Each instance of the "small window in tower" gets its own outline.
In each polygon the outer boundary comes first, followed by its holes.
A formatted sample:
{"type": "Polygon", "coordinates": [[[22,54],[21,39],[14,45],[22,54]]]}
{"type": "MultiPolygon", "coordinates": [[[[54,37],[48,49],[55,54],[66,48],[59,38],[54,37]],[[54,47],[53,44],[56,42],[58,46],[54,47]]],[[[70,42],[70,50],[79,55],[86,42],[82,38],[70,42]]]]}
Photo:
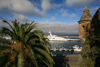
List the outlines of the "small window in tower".
{"type": "Polygon", "coordinates": [[[85,28],[85,26],[82,27],[85,28]]]}

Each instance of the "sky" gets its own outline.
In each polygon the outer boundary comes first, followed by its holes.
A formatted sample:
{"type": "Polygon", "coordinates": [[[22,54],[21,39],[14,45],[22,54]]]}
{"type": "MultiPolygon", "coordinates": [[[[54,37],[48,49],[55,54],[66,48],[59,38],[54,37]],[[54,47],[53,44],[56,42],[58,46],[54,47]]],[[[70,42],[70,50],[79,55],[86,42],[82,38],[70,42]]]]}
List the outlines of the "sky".
{"type": "Polygon", "coordinates": [[[76,34],[78,35],[79,28],[78,25],[78,21],[79,21],[86,6],[88,7],[92,16],[93,16],[96,11],[100,6],[100,0],[0,0],[0,28],[5,27],[9,27],[8,25],[2,22],[2,20],[6,20],[10,22],[16,19],[22,23],[35,21],[37,24],[38,22],[37,27],[41,30],[42,30],[46,33],[48,33],[49,29],[52,33],[57,34],[76,34]]]}

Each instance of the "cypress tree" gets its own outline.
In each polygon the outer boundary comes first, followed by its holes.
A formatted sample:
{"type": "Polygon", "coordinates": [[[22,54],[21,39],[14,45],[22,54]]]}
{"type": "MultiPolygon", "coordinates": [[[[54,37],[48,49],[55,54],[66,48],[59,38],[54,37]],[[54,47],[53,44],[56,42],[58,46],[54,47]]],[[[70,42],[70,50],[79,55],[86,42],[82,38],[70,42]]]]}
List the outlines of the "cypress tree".
{"type": "Polygon", "coordinates": [[[91,22],[87,28],[88,28],[87,31],[87,36],[86,40],[83,45],[81,54],[82,58],[80,64],[81,67],[100,67],[100,7],[96,12],[94,16],[93,17],[91,22]]]}

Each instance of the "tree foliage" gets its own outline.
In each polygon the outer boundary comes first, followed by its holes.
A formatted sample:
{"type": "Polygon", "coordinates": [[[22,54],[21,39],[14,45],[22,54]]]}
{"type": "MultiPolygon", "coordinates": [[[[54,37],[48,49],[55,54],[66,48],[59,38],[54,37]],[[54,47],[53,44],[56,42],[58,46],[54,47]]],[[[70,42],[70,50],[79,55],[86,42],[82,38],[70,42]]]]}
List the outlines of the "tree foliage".
{"type": "Polygon", "coordinates": [[[10,44],[11,46],[12,42],[4,38],[1,38],[0,36],[0,45],[1,43],[4,44],[10,44]]]}
{"type": "Polygon", "coordinates": [[[100,67],[100,18],[99,20],[100,14],[100,8],[99,8],[93,17],[91,23],[90,24],[90,28],[86,31],[88,32],[87,35],[86,41],[84,43],[82,49],[82,55],[81,53],[82,57],[80,64],[81,67],[100,67]]]}
{"type": "Polygon", "coordinates": [[[20,24],[20,22],[17,22],[17,20],[10,22],[13,24],[11,24],[8,22],[4,20],[3,22],[8,24],[9,25],[11,29],[9,29],[5,27],[2,28],[3,33],[7,34],[8,35],[11,37],[14,43],[11,44],[13,45],[8,45],[0,51],[0,61],[3,61],[1,62],[0,62],[0,66],[2,63],[2,67],[53,67],[54,62],[52,58],[51,53],[48,47],[50,46],[50,44],[46,39],[44,34],[43,31],[39,30],[38,29],[35,25],[38,24],[33,22],[31,23],[20,24]]]}

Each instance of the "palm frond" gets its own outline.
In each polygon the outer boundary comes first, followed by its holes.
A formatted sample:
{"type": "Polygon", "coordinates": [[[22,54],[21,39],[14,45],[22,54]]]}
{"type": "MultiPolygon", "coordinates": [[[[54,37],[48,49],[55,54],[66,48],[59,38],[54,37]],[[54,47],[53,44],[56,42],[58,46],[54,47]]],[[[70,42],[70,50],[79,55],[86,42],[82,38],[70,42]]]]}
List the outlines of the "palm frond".
{"type": "Polygon", "coordinates": [[[13,31],[13,28],[10,23],[5,20],[3,20],[3,22],[8,24],[11,28],[13,31]]]}
{"type": "Polygon", "coordinates": [[[4,27],[3,27],[2,30],[3,33],[7,34],[12,37],[14,36],[11,36],[15,34],[9,29],[4,27]]]}
{"type": "Polygon", "coordinates": [[[40,67],[38,66],[42,67],[40,66],[45,65],[44,67],[53,67],[54,62],[51,56],[51,53],[49,49],[50,43],[46,40],[45,35],[43,32],[44,31],[39,30],[36,26],[37,23],[34,23],[34,21],[31,23],[19,24],[21,23],[16,20],[14,20],[13,22],[12,20],[12,25],[8,23],[10,22],[4,21],[4,23],[6,23],[10,26],[12,30],[11,30],[7,28],[3,27],[2,31],[6,34],[8,34],[10,37],[11,35],[11,37],[14,42],[13,44],[6,47],[2,46],[0,48],[1,49],[0,52],[0,58],[2,58],[4,59],[0,60],[1,61],[0,64],[4,63],[5,65],[8,65],[10,67],[27,67],[27,66],[29,67],[33,65],[35,67],[40,67]],[[24,64],[27,63],[27,65],[24,64]],[[7,57],[5,58],[3,57],[7,57]],[[3,62],[7,62],[5,63],[3,62]],[[8,50],[10,51],[7,51],[8,50]]]}
{"type": "Polygon", "coordinates": [[[33,48],[39,52],[39,54],[42,54],[48,61],[51,65],[55,63],[54,62],[50,55],[45,51],[43,49],[37,48],[33,48]]]}
{"type": "Polygon", "coordinates": [[[51,67],[49,63],[48,64],[48,60],[47,62],[44,57],[38,54],[35,56],[39,57],[37,58],[41,60],[37,62],[40,62],[41,61],[49,67],[51,67]]]}
{"type": "Polygon", "coordinates": [[[18,65],[16,66],[21,67],[23,67],[24,63],[23,64],[24,59],[23,61],[23,55],[21,51],[18,55],[18,65]]]}
{"type": "Polygon", "coordinates": [[[10,44],[11,46],[12,42],[4,38],[1,38],[0,36],[0,43],[6,44],[10,44]]]}
{"type": "Polygon", "coordinates": [[[38,65],[35,57],[33,51],[29,45],[27,45],[27,46],[31,52],[32,54],[30,58],[32,59],[32,62],[36,64],[36,67],[38,67],[38,65]]]}

